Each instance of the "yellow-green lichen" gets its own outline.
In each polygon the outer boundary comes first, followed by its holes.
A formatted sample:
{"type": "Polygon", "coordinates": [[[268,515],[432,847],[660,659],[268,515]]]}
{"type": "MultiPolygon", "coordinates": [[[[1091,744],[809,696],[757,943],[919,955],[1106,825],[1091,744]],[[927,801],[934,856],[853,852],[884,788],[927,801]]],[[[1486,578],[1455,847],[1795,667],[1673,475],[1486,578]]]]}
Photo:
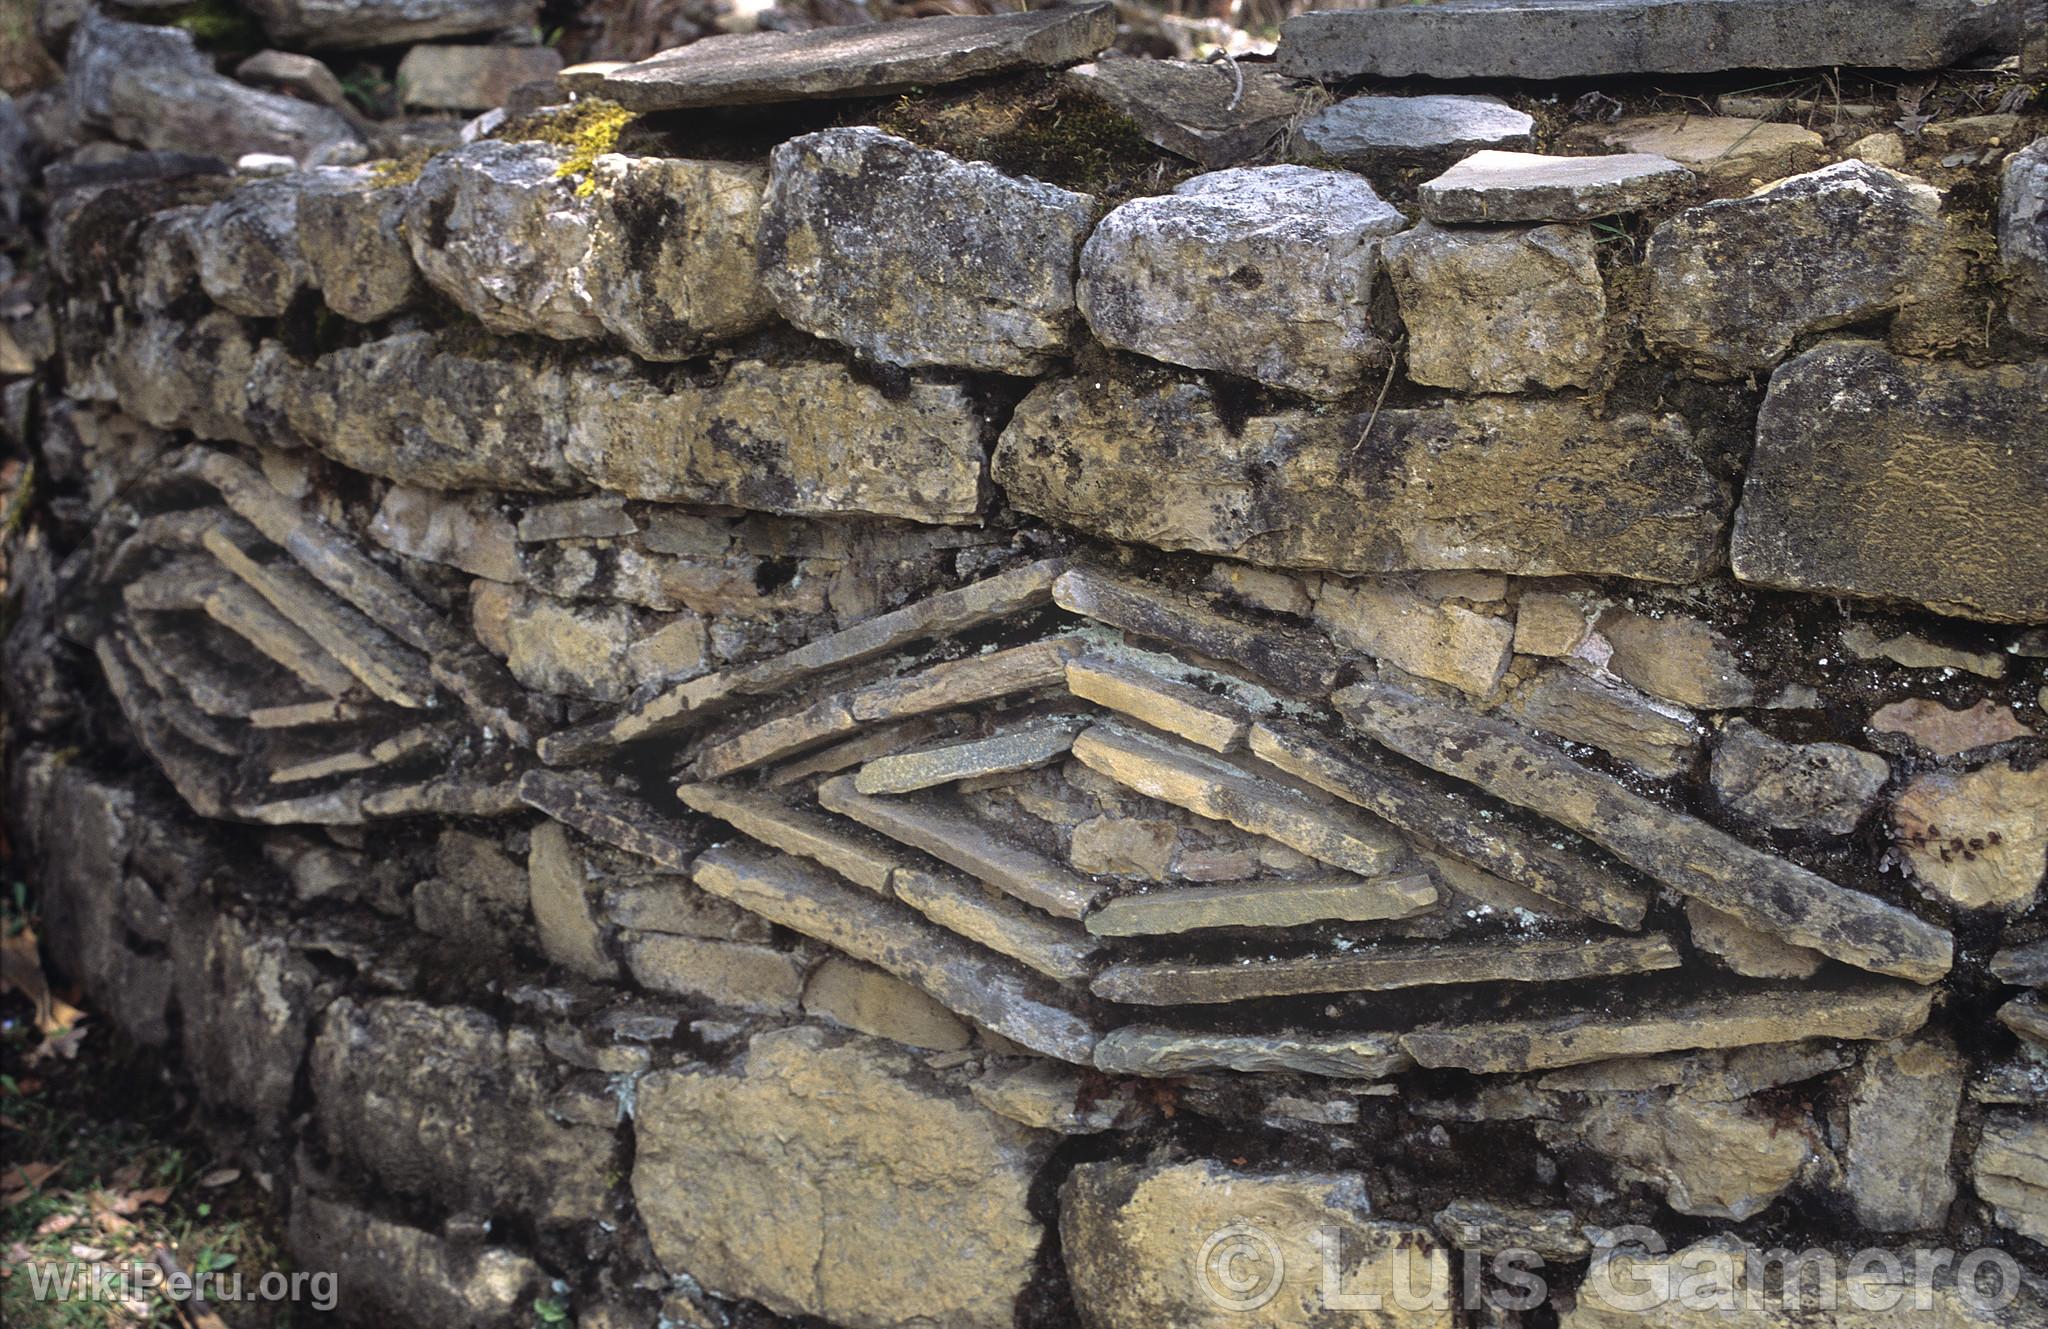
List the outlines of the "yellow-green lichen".
{"type": "Polygon", "coordinates": [[[565,151],[556,176],[577,179],[576,194],[586,196],[596,188],[592,171],[598,157],[615,151],[627,126],[637,117],[635,113],[613,102],[598,98],[585,97],[564,107],[550,107],[506,124],[493,136],[503,140],[544,142],[565,151]]]}

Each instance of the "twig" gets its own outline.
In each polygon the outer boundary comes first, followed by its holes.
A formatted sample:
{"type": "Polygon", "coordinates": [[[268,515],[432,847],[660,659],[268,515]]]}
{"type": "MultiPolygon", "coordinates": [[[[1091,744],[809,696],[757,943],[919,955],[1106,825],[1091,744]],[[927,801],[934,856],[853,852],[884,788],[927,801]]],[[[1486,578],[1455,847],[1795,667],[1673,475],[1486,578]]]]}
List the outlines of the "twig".
{"type": "Polygon", "coordinates": [[[1235,56],[1226,50],[1220,49],[1208,56],[1206,63],[1213,64],[1220,60],[1228,64],[1234,79],[1234,93],[1226,108],[1230,112],[1236,111],[1242,103],[1245,89],[1244,77],[1235,56]]]}
{"type": "Polygon", "coordinates": [[[1405,335],[1390,347],[1386,373],[1372,409],[1358,439],[1351,450],[1354,458],[1361,453],[1370,435],[1390,389],[1392,380],[1400,363],[1400,352],[1406,341],[1405,335]]]}

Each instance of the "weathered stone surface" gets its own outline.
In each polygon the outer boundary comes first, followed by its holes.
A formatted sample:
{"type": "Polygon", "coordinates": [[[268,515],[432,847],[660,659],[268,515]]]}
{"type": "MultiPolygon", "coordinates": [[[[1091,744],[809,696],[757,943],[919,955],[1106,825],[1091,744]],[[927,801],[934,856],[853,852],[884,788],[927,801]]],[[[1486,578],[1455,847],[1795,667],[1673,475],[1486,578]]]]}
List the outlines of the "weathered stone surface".
{"type": "Polygon", "coordinates": [[[865,1034],[891,1039],[909,1046],[943,1051],[967,1048],[973,1036],[968,1026],[923,992],[874,967],[835,956],[820,964],[805,983],[802,998],[804,1012],[811,1017],[828,1020],[865,1034]]]}
{"type": "Polygon", "coordinates": [[[1483,149],[1519,149],[1528,145],[1535,120],[1495,97],[1479,95],[1427,95],[1405,96],[1363,95],[1343,99],[1301,122],[1294,141],[1296,154],[1326,159],[1349,168],[1365,170],[1385,165],[1445,160],[1483,149]]]}
{"type": "Polygon", "coordinates": [[[1032,1059],[1025,1062],[994,1065],[970,1087],[977,1101],[991,1111],[1030,1127],[1072,1135],[1092,1134],[1142,1123],[1147,1116],[1122,1095],[1090,1101],[1083,1070],[1046,1059],[1032,1059]]]}
{"type": "Polygon", "coordinates": [[[1879,317],[1912,303],[1944,237],[1940,192],[1917,179],[1853,159],[1781,181],[1749,197],[1719,200],[1687,211],[1657,226],[1645,251],[1648,292],[1643,328],[1648,343],[1707,376],[1731,377],[1770,369],[1805,335],[1879,317]]]}
{"type": "Polygon", "coordinates": [[[345,91],[339,80],[325,63],[313,57],[279,50],[264,50],[249,56],[234,67],[235,78],[252,85],[269,85],[303,99],[349,113],[350,108],[345,91]]]}
{"type": "Polygon", "coordinates": [[[1288,928],[1323,921],[1363,922],[1410,917],[1430,910],[1440,895],[1424,874],[1378,879],[1346,878],[1280,879],[1210,886],[1179,886],[1144,895],[1127,896],[1112,900],[1087,918],[1088,932],[1103,936],[1155,936],[1222,927],[1288,928]]]}
{"type": "Polygon", "coordinates": [[[1280,960],[1249,958],[1223,962],[1135,961],[1110,966],[1097,975],[1091,987],[1097,995],[1120,1002],[1156,1005],[1204,1004],[1313,993],[1377,991],[1478,982],[1545,982],[1676,969],[1682,961],[1669,937],[1654,934],[1641,937],[1364,946],[1335,953],[1280,960]]]}
{"type": "Polygon", "coordinates": [[[880,757],[863,764],[855,776],[855,788],[862,794],[895,794],[912,792],[975,777],[1017,772],[1045,766],[1065,755],[1086,719],[1076,716],[1054,716],[1023,722],[986,737],[880,757]]]}
{"type": "Polygon", "coordinates": [[[1258,156],[1283,137],[1308,96],[1305,89],[1265,67],[1248,65],[1234,69],[1213,63],[1155,59],[1114,59],[1074,66],[1063,74],[1064,85],[1084,91],[1130,119],[1147,141],[1211,169],[1229,167],[1258,156]]]}
{"type": "Polygon", "coordinates": [[[2048,138],[2039,139],[2007,160],[2002,178],[1998,218],[1999,249],[2007,284],[2007,317],[2015,329],[2035,337],[2048,338],[2048,138]]]}
{"type": "Polygon", "coordinates": [[[1717,194],[1746,194],[1758,186],[1817,168],[1827,161],[1826,142],[1817,132],[1799,125],[1736,117],[1678,113],[1626,117],[1614,123],[1579,127],[1566,134],[1566,144],[1586,149],[1659,155],[1697,172],[1717,194]]]}
{"type": "Polygon", "coordinates": [[[2041,896],[2048,873],[2048,762],[2022,772],[2008,759],[1965,773],[1932,771],[1915,778],[1898,797],[1891,811],[1895,839],[1924,891],[1964,908],[2001,908],[2021,912],[2041,896]]]}
{"type": "Polygon", "coordinates": [[[1852,1209],[1862,1226],[1880,1232],[1908,1232],[1942,1227],[1957,1190],[1947,1166],[1961,1102],[1966,1065],[1946,1035],[1928,1033],[1913,1039],[1874,1045],[1866,1050],[1860,1068],[1847,1079],[1847,1136],[1843,1151],[1843,1186],[1852,1209]]]}
{"type": "Polygon", "coordinates": [[[375,322],[393,315],[413,302],[424,289],[401,227],[409,194],[404,188],[378,187],[367,170],[336,180],[335,187],[303,190],[297,197],[296,242],[327,305],[335,312],[355,322],[375,322]]]}
{"type": "Polygon", "coordinates": [[[1061,1190],[1060,1240],[1067,1270],[1090,1329],[1141,1329],[1168,1324],[1198,1329],[1236,1325],[1266,1329],[1305,1329],[1357,1316],[1333,1306],[1331,1292],[1384,1299],[1371,1321],[1384,1329],[1450,1329],[1451,1260],[1427,1229],[1372,1219],[1362,1175],[1305,1171],[1271,1175],[1238,1171],[1212,1160],[1178,1163],[1092,1162],[1075,1167],[1061,1190]],[[1322,1240],[1342,1241],[1342,1278],[1326,1288],[1322,1240]],[[1242,1233],[1236,1245],[1217,1246],[1217,1233],[1242,1233]],[[1240,1292],[1236,1278],[1257,1280],[1240,1292]]]}
{"type": "Polygon", "coordinates": [[[1998,1021],[2027,1042],[2048,1050],[2048,1006],[2037,992],[2017,998],[2000,1007],[1997,1013],[1998,1021]]]}
{"type": "Polygon", "coordinates": [[[697,998],[723,1006],[758,1014],[793,1015],[799,1011],[804,982],[804,965],[800,956],[770,946],[656,933],[626,938],[622,945],[626,965],[636,983],[651,990],[697,998]]]}
{"type": "Polygon", "coordinates": [[[1866,622],[1855,622],[1844,627],[1839,636],[1843,650],[1857,659],[1884,659],[1910,669],[1970,672],[1986,678],[2001,679],[2006,675],[2007,659],[1997,652],[1965,649],[1910,632],[1882,636],[1866,622]]]}
{"type": "Polygon", "coordinates": [[[1181,829],[1172,822],[1158,819],[1114,816],[1095,816],[1074,826],[1069,842],[1069,861],[1077,870],[1094,875],[1127,876],[1149,881],[1165,881],[1176,864],[1181,829]]]}
{"type": "Polygon", "coordinates": [[[1653,1091],[1640,1097],[1616,1095],[1598,1097],[1583,1116],[1565,1125],[1539,1127],[1540,1138],[1552,1143],[1574,1142],[1612,1162],[1624,1175],[1644,1179],[1664,1192],[1667,1203],[1679,1213],[1739,1221],[1754,1217],[1790,1188],[1816,1155],[1815,1129],[1809,1121],[1788,1122],[1761,1105],[1696,1095],[1682,1091],[1653,1091]]]}
{"type": "Polygon", "coordinates": [[[1690,713],[1659,703],[1624,686],[1561,667],[1550,667],[1519,684],[1508,697],[1507,709],[1525,726],[1600,749],[1654,777],[1669,778],[1689,769],[1701,743],[1690,713]]]}
{"type": "Polygon", "coordinates": [[[565,826],[548,820],[532,829],[528,862],[530,905],[542,951],[549,959],[587,977],[602,979],[615,978],[619,969],[604,948],[597,913],[598,884],[591,879],[586,857],[565,826]]]}
{"type": "Polygon", "coordinates": [[[293,175],[244,184],[194,219],[189,232],[201,286],[216,304],[230,312],[253,317],[276,317],[285,313],[301,290],[311,285],[314,276],[297,240],[297,210],[300,197],[319,188],[316,177],[293,175]]]}
{"type": "Polygon", "coordinates": [[[592,236],[582,275],[600,322],[639,358],[661,361],[682,360],[712,344],[763,327],[774,313],[756,272],[755,241],[767,172],[761,167],[737,163],[607,154],[597,158],[591,172],[592,236]]]}
{"type": "Polygon", "coordinates": [[[890,874],[909,857],[886,842],[839,821],[803,810],[787,799],[768,792],[729,788],[711,783],[683,784],[676,792],[683,803],[695,811],[718,818],[751,837],[780,851],[812,859],[867,889],[888,895],[890,874]]]}
{"type": "Polygon", "coordinates": [[[346,0],[250,0],[248,6],[276,41],[318,49],[356,49],[397,45],[433,39],[533,27],[539,17],[537,0],[346,0]]]}
{"type": "Polygon", "coordinates": [[[896,895],[938,925],[1061,982],[1082,984],[1094,973],[1097,943],[1071,923],[1059,920],[975,881],[939,870],[905,867],[893,874],[891,883],[896,895]]]}
{"type": "Polygon", "coordinates": [[[472,622],[479,642],[504,659],[513,677],[529,688],[607,701],[622,700],[641,684],[700,672],[703,666],[706,642],[704,623],[695,615],[650,615],[621,604],[569,601],[496,582],[478,581],[470,599],[472,622]]]}
{"type": "Polygon", "coordinates": [[[1872,713],[1865,728],[1876,734],[1902,734],[1919,747],[1939,757],[1949,757],[2011,739],[2033,736],[2036,732],[2014,718],[2010,709],[1986,698],[1967,708],[1952,709],[1931,698],[1911,698],[1882,706],[1872,713]]]}
{"type": "Polygon", "coordinates": [[[505,105],[517,88],[528,83],[552,79],[562,68],[562,56],[550,46],[422,44],[413,46],[399,63],[395,81],[400,102],[410,106],[451,110],[481,110],[505,105]]]}
{"type": "Polygon", "coordinates": [[[1381,238],[1400,230],[1406,218],[1378,196],[1366,180],[1351,173],[1281,165],[1214,172],[1187,180],[1168,194],[1131,200],[1105,215],[1082,248],[1077,299],[1096,337],[1110,346],[1193,368],[1227,372],[1320,397],[1339,397],[1360,387],[1367,368],[1385,349],[1372,327],[1371,306],[1381,238]]]}
{"type": "Polygon", "coordinates": [[[1751,977],[1797,979],[1809,978],[1819,971],[1825,959],[1815,951],[1789,944],[1748,926],[1728,914],[1696,900],[1686,900],[1685,911],[1694,945],[1714,956],[1735,973],[1751,977]]]}
{"type": "Polygon", "coordinates": [[[638,111],[805,100],[836,96],[878,96],[1015,69],[1070,64],[1094,55],[1115,40],[1115,22],[1110,5],[1091,5],[1036,12],[822,28],[806,32],[766,32],[718,36],[686,45],[612,72],[597,85],[598,94],[638,111]]]}
{"type": "Polygon", "coordinates": [[[1801,0],[1551,0],[1547,3],[1451,4],[1308,13],[1285,22],[1277,59],[1283,72],[1330,83],[1366,75],[1383,77],[1566,79],[1621,74],[1694,73],[1740,69],[1804,69],[1834,65],[1924,69],[1942,67],[1976,50],[2001,32],[1996,10],[1973,0],[1882,0],[1816,4],[1801,0]]]}
{"type": "Polygon", "coordinates": [[[905,1050],[882,1041],[800,1027],[757,1034],[731,1070],[679,1069],[645,1076],[638,1091],[633,1189],[656,1254],[667,1268],[723,1295],[759,1301],[782,1315],[816,1315],[856,1329],[889,1329],[941,1323],[971,1329],[1010,1329],[1016,1299],[1033,1276],[1042,1232],[1027,1203],[1031,1182],[1053,1139],[982,1110],[966,1092],[926,1074],[905,1050]]]}
{"type": "Polygon", "coordinates": [[[1463,1250],[1491,1253],[1510,1250],[1528,1250],[1547,1260],[1568,1262],[1585,1257],[1591,1245],[1571,1210],[1541,1210],[1477,1200],[1454,1201],[1434,1215],[1433,1226],[1445,1241],[1463,1250]]]}
{"type": "Polygon", "coordinates": [[[521,1329],[535,1319],[531,1304],[548,1291],[549,1277],[539,1265],[512,1250],[497,1246],[469,1249],[418,1228],[382,1219],[349,1205],[300,1189],[292,1194],[287,1242],[300,1267],[333,1271],[333,1303],[363,1323],[397,1323],[409,1318],[468,1329],[521,1329]]]}
{"type": "Polygon", "coordinates": [[[1541,1076],[1537,1084],[1545,1091],[1572,1093],[1636,1093],[1659,1088],[1676,1088],[1697,1099],[1737,1100],[1846,1069],[1854,1060],[1854,1053],[1817,1038],[1787,1043],[1768,1043],[1699,1052],[1628,1057],[1552,1071],[1541,1076]]]}
{"type": "Polygon", "coordinates": [[[1730,996],[1710,996],[1620,1015],[1599,1011],[1458,1025],[1425,1026],[1402,1036],[1401,1044],[1425,1068],[1453,1067],[1483,1073],[1515,1072],[1575,1065],[1618,1057],[1636,1057],[1691,1048],[1725,1048],[1817,1038],[1885,1039],[1907,1036],[1925,1025],[1934,995],[1926,988],[1893,983],[1838,990],[1784,989],[1730,996]]]}
{"type": "Polygon", "coordinates": [[[1063,572],[1053,587],[1053,599],[1060,607],[1122,631],[1168,643],[1176,649],[1242,667],[1255,678],[1293,692],[1319,695],[1335,683],[1343,662],[1320,635],[1295,627],[1269,623],[1255,624],[1218,612],[1202,599],[1178,595],[1138,582],[1117,579],[1088,568],[1076,568],[1063,572]]]}
{"type": "Polygon", "coordinates": [[[2039,941],[2005,948],[1995,954],[1991,962],[1992,972],[2003,981],[2014,985],[2048,988],[2048,937],[2039,941]]]}
{"type": "Polygon", "coordinates": [[[530,1029],[503,1027],[480,1011],[387,997],[361,1005],[343,998],[328,1007],[313,1046],[310,1073],[321,1136],[331,1153],[360,1167],[394,1190],[453,1205],[526,1214],[545,1224],[583,1222],[602,1211],[617,1109],[608,1098],[559,1084],[561,1073],[530,1029]]]}
{"type": "Polygon", "coordinates": [[[1931,983],[1950,970],[1954,939],[1945,931],[1883,901],[1837,885],[1787,861],[1762,853],[1716,828],[1642,798],[1608,777],[1560,756],[1511,726],[1416,698],[1382,684],[1361,684],[1334,697],[1340,713],[1368,736],[1425,765],[1556,820],[1611,850],[1624,861],[1680,891],[1772,934],[1860,967],[1931,983]]]}
{"type": "Polygon", "coordinates": [[[1435,223],[1571,222],[1654,207],[1681,195],[1694,183],[1694,175],[1679,163],[1652,153],[1634,153],[1592,156],[1552,156],[1532,153],[1488,150],[1474,153],[1418,188],[1424,216],[1435,223]]]}
{"type": "Polygon", "coordinates": [[[1472,392],[1510,392],[1592,385],[1605,351],[1607,302],[1591,232],[1567,225],[1504,229],[1442,228],[1425,224],[1388,241],[1382,247],[1409,337],[1407,375],[1414,382],[1472,392]]]}
{"type": "Polygon", "coordinates": [[[1891,771],[1883,758],[1837,743],[1792,744],[1772,738],[1738,717],[1729,721],[1715,750],[1711,771],[1713,787],[1725,806],[1746,819],[1767,827],[1844,835],[1852,831],[1874,804],[1891,771]]]}
{"type": "Polygon", "coordinates": [[[402,225],[418,269],[430,284],[497,333],[530,333],[565,339],[594,338],[604,332],[584,278],[583,261],[590,245],[592,216],[574,197],[574,183],[560,177],[560,151],[544,143],[483,140],[432,157],[411,188],[402,225]]]}
{"type": "Polygon", "coordinates": [[[1987,1117],[1980,1145],[1972,1161],[1972,1178],[1979,1196],[1994,1206],[1999,1223],[2048,1246],[2048,1120],[2018,1113],[1998,1113],[1987,1117]]]}
{"type": "Polygon", "coordinates": [[[1109,538],[1228,556],[1268,565],[1360,573],[1425,568],[1499,569],[1534,575],[1597,572],[1661,581],[1694,581],[1716,566],[1730,497],[1680,420],[1632,413],[1597,419],[1580,402],[1494,399],[1379,411],[1367,431],[1367,413],[1286,412],[1243,419],[1225,410],[1209,387],[1186,381],[1145,388],[1069,379],[1041,384],[1018,408],[996,449],[992,472],[1017,508],[1109,538]]]}
{"type": "Polygon", "coordinates": [[[182,1016],[181,1051],[206,1101],[240,1110],[265,1131],[286,1121],[297,1077],[310,1040],[312,1020],[332,993],[310,962],[292,951],[283,932],[196,905],[180,909],[169,937],[175,989],[182,1016]]]}
{"type": "Polygon", "coordinates": [[[1759,419],[1758,442],[1734,524],[1730,558],[1739,579],[1768,586],[1915,601],[1939,612],[1995,621],[2034,621],[2048,614],[2048,525],[2036,519],[2048,502],[2048,420],[2037,406],[2048,394],[2048,363],[1971,367],[1899,359],[1871,342],[1837,342],[1817,347],[1775,372],[1759,419]]]}
{"type": "Polygon", "coordinates": [[[456,567],[480,577],[506,584],[526,580],[513,524],[488,496],[473,494],[451,495],[394,484],[385,494],[366,530],[369,537],[384,547],[407,556],[456,567]]]}
{"type": "Polygon", "coordinates": [[[759,234],[761,280],[777,310],[800,329],[844,343],[866,358],[897,365],[950,365],[1020,374],[1040,374],[1071,345],[1077,323],[1074,287],[1076,264],[1098,206],[1093,198],[925,149],[870,127],[825,130],[783,142],[773,151],[759,234]]]}
{"type": "Polygon", "coordinates": [[[1620,677],[1649,692],[1697,709],[1722,709],[1746,706],[1755,701],[1755,689],[1732,642],[1708,623],[1681,615],[1647,614],[1614,607],[1601,615],[1596,625],[1611,650],[1605,666],[1620,677]]]}
{"type": "Polygon", "coordinates": [[[1339,582],[1326,579],[1316,597],[1313,620],[1340,645],[1364,653],[1407,672],[1446,683],[1479,696],[1490,694],[1499,684],[1511,656],[1513,629],[1511,621],[1424,596],[1397,582],[1339,582]]]}
{"type": "Polygon", "coordinates": [[[1087,656],[1067,663],[1067,685],[1074,695],[1102,705],[1151,726],[1220,753],[1242,745],[1249,730],[1249,715],[1242,706],[1185,683],[1177,682],[1123,660],[1101,656],[1087,656]]]}

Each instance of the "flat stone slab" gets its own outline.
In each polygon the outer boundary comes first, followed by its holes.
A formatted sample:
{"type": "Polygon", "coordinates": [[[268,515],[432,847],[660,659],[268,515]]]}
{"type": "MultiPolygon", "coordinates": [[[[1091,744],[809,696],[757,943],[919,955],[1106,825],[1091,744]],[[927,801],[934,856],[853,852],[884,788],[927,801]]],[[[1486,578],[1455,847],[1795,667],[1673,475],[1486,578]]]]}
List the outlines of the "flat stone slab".
{"type": "Polygon", "coordinates": [[[1327,159],[1348,167],[1363,168],[1399,160],[1439,159],[1484,149],[1518,149],[1529,145],[1534,119],[1495,97],[1463,95],[1384,96],[1366,95],[1343,99],[1306,120],[1297,133],[1293,153],[1327,159]]]}
{"type": "Polygon", "coordinates": [[[719,819],[752,838],[780,851],[808,858],[877,893],[889,894],[890,875],[906,856],[875,836],[859,832],[839,819],[821,816],[794,806],[784,797],[764,792],[732,789],[710,783],[685,785],[677,790],[679,799],[694,811],[719,819]]]}
{"type": "Polygon", "coordinates": [[[880,757],[863,764],[855,776],[855,788],[862,794],[901,794],[977,777],[1017,772],[1045,766],[1063,756],[1071,747],[1073,739],[1087,721],[1079,716],[1056,716],[1030,721],[991,736],[880,757]]]}
{"type": "Polygon", "coordinates": [[[1288,959],[1192,964],[1175,961],[1137,962],[1114,965],[1097,974],[1092,987],[1097,996],[1117,1002],[1153,1005],[1209,1004],[1311,994],[1368,991],[1487,982],[1550,982],[1669,970],[1680,966],[1682,957],[1667,935],[1619,938],[1568,938],[1365,948],[1356,951],[1288,959]]]}
{"type": "Polygon", "coordinates": [[[1147,142],[1213,169],[1230,166],[1260,154],[1283,136],[1309,91],[1265,66],[1238,65],[1239,80],[1228,65],[1152,59],[1116,59],[1078,65],[1062,74],[1062,82],[1091,96],[1131,119],[1147,142]]]}
{"type": "Polygon", "coordinates": [[[1179,596],[1141,583],[1118,579],[1090,569],[1076,568],[1063,573],[1053,585],[1053,600],[1059,607],[1114,628],[1244,668],[1256,678],[1294,692],[1321,695],[1334,685],[1344,666],[1337,653],[1320,634],[1275,624],[1253,624],[1219,613],[1205,602],[1179,596]]]}
{"type": "Polygon", "coordinates": [[[1437,222],[1504,222],[1581,220],[1656,206],[1677,196],[1695,183],[1695,175],[1679,163],[1658,155],[1634,153],[1591,156],[1560,156],[1490,150],[1473,153],[1418,189],[1423,216],[1437,222]]]}
{"type": "Polygon", "coordinates": [[[1302,13],[1284,23],[1276,59],[1283,74],[1329,82],[1365,76],[1384,77],[1564,79],[1624,74],[1693,73],[1741,69],[1802,69],[1833,66],[1925,69],[1946,66],[1997,36],[2003,20],[1997,8],[1969,0],[1452,0],[1438,5],[1302,13]]]}
{"type": "Polygon", "coordinates": [[[1321,1033],[1288,1031],[1263,1034],[1231,1034],[1175,1029],[1153,1025],[1127,1025],[1104,1036],[1095,1048],[1095,1067],[1109,1074],[1166,1077],[1202,1071],[1291,1072],[1346,1079],[1379,1079],[1411,1068],[1415,1061],[1399,1046],[1398,1035],[1386,1033],[1321,1033]]]}
{"type": "Polygon", "coordinates": [[[832,97],[883,96],[1019,68],[1061,66],[1090,58],[1116,40],[1113,7],[1103,5],[984,17],[946,17],[816,29],[801,33],[767,32],[713,36],[618,69],[597,82],[597,94],[636,111],[785,102],[832,97]]]}
{"type": "Polygon", "coordinates": [[[1435,907],[1440,894],[1424,873],[1376,879],[1351,877],[1263,880],[1207,886],[1176,887],[1111,900],[1086,920],[1087,931],[1098,936],[1159,936],[1223,927],[1285,928],[1326,921],[1363,922],[1407,918],[1435,907]]]}
{"type": "Polygon", "coordinates": [[[1096,655],[1069,661],[1067,668],[1067,687],[1075,695],[1219,753],[1243,746],[1251,720],[1245,707],[1188,684],[1172,680],[1122,661],[1096,655]]]}
{"type": "Polygon", "coordinates": [[[1094,971],[1099,944],[1072,923],[1047,917],[1044,913],[980,884],[940,871],[909,867],[897,871],[892,881],[895,894],[933,922],[1063,983],[1085,983],[1094,971]]]}

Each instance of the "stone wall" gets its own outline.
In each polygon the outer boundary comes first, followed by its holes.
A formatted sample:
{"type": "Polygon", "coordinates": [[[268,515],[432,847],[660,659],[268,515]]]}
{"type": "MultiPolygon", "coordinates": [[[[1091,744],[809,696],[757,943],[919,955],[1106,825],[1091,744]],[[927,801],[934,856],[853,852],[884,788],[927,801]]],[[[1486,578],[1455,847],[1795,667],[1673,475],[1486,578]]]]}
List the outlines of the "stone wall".
{"type": "MultiPolygon", "coordinates": [[[[542,1298],[589,1326],[1550,1326],[2040,1325],[2048,1258],[2048,141],[2038,104],[1878,112],[1757,100],[1754,74],[1704,74],[1690,116],[1635,85],[1360,86],[1357,74],[1468,76],[1476,40],[1379,46],[1343,24],[1422,23],[1423,10],[1311,17],[1274,66],[1087,59],[1115,35],[1103,10],[698,44],[626,69],[583,69],[425,150],[356,165],[231,170],[140,133],[101,103],[215,73],[180,34],[86,16],[57,102],[4,108],[23,152],[16,209],[40,231],[35,298],[9,301],[5,416],[47,495],[10,555],[8,819],[38,869],[53,956],[131,1040],[166,1049],[286,1208],[296,1259],[342,1275],[341,1308],[359,1324],[529,1325],[542,1298]],[[1615,1289],[1677,1268],[1763,1295],[1741,1257],[1765,1249],[1976,1252],[2024,1286],[1986,1299],[1944,1266],[1915,1310],[1637,1306],[1615,1289]],[[1545,1279],[1540,1305],[1469,1296],[1514,1291],[1503,1250],[1545,1279]],[[1359,48],[1452,63],[1375,70],[1359,48]],[[1617,1230],[1663,1246],[1609,1259],[1617,1230]]],[[[1883,50],[1933,74],[1981,45],[1979,6],[1929,6],[1883,50]]],[[[1563,78],[1692,69],[1582,35],[1563,78]]],[[[1778,66],[1870,60],[1792,25],[1778,66]]],[[[280,41],[326,18],[265,6],[280,41]]]]}

